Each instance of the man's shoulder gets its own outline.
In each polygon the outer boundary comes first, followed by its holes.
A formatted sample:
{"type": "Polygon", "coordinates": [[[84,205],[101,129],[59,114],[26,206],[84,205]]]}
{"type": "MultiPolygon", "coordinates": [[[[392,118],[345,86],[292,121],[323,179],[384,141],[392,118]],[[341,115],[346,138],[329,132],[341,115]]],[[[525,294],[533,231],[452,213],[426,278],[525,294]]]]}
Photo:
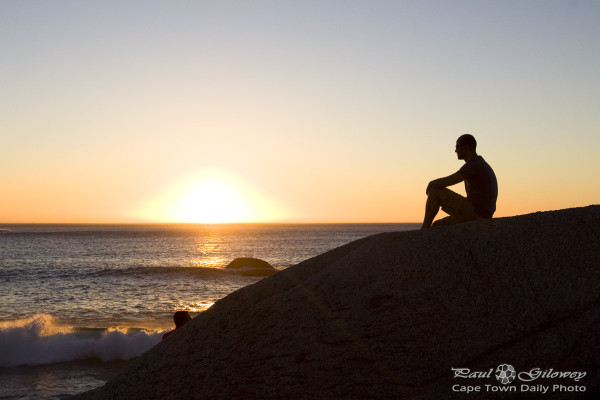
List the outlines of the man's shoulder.
{"type": "Polygon", "coordinates": [[[485,166],[489,166],[489,165],[481,155],[479,155],[464,163],[466,164],[462,167],[469,165],[470,166],[476,167],[485,166]]]}
{"type": "Polygon", "coordinates": [[[493,171],[492,167],[490,165],[482,156],[478,156],[479,159],[478,162],[481,166],[485,168],[493,171]]]}
{"type": "Polygon", "coordinates": [[[465,175],[477,174],[483,171],[493,170],[489,164],[485,160],[482,156],[478,155],[465,163],[459,170],[458,173],[465,175]]]}

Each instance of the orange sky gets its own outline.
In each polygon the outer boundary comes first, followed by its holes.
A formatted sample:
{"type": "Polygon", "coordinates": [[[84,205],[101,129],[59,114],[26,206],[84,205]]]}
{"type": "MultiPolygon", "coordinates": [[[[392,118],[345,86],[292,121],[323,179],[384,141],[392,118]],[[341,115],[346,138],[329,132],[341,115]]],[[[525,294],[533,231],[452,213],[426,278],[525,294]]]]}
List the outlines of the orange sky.
{"type": "MultiPolygon", "coordinates": [[[[66,1],[62,2],[0,2],[0,48],[2,52],[0,87],[0,183],[0,222],[417,222],[422,219],[427,182],[457,171],[463,163],[455,158],[454,145],[459,134],[472,133],[479,141],[478,151],[495,169],[500,191],[496,217],[599,203],[600,115],[597,111],[600,62],[600,2],[419,2],[355,1],[253,2],[66,1]]],[[[462,183],[453,189],[463,194],[462,183]]]]}

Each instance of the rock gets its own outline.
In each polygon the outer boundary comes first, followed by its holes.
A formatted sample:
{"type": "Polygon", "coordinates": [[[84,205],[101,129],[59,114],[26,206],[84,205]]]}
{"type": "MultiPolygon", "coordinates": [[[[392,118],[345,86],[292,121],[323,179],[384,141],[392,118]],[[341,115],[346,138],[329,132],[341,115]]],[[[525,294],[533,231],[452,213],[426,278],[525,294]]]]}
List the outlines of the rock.
{"type": "Polygon", "coordinates": [[[277,269],[267,262],[263,260],[255,258],[236,258],[226,266],[226,269],[233,270],[237,270],[241,275],[248,276],[269,276],[277,272],[277,269]]]}
{"type": "Polygon", "coordinates": [[[600,393],[600,215],[600,205],[581,208],[480,221],[426,231],[387,233],[364,238],[303,262],[230,294],[188,323],[174,339],[160,343],[133,362],[105,386],[77,397],[83,399],[242,399],[253,398],[402,399],[529,398],[547,399],[594,398],[600,393]],[[586,374],[582,379],[542,377],[527,384],[551,387],[548,393],[532,391],[509,394],[491,389],[520,390],[526,382],[519,379],[509,385],[500,384],[489,371],[504,363],[513,365],[518,374],[539,368],[541,372],[574,371],[586,374]],[[455,377],[454,367],[478,373],[469,378],[455,377]],[[479,395],[452,390],[467,385],[480,388],[479,395]],[[553,386],[584,387],[586,392],[552,390],[553,386]]]}

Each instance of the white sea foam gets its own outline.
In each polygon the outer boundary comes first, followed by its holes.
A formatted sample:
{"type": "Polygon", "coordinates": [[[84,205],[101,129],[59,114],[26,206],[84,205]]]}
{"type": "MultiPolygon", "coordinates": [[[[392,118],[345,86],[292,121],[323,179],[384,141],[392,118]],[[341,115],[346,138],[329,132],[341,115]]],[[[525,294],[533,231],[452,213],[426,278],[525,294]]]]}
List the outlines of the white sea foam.
{"type": "Polygon", "coordinates": [[[12,367],[30,365],[36,365],[95,358],[102,361],[127,360],[137,357],[161,341],[162,332],[144,330],[133,333],[114,328],[103,330],[92,338],[89,334],[76,333],[71,329],[58,326],[52,316],[45,314],[38,314],[30,318],[16,321],[0,323],[0,367],[12,367]]]}

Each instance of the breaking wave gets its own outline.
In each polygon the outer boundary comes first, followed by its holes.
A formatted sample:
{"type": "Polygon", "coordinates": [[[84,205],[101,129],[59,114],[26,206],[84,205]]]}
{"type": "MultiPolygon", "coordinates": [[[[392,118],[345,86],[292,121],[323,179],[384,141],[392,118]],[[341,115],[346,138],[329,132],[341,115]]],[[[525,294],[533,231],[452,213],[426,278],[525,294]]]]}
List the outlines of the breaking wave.
{"type": "Polygon", "coordinates": [[[127,360],[137,357],[148,350],[161,341],[162,332],[139,329],[127,329],[109,328],[105,329],[87,328],[70,328],[57,325],[54,318],[47,314],[38,314],[30,318],[8,322],[0,322],[0,367],[30,366],[88,359],[98,359],[102,361],[127,360]]]}

